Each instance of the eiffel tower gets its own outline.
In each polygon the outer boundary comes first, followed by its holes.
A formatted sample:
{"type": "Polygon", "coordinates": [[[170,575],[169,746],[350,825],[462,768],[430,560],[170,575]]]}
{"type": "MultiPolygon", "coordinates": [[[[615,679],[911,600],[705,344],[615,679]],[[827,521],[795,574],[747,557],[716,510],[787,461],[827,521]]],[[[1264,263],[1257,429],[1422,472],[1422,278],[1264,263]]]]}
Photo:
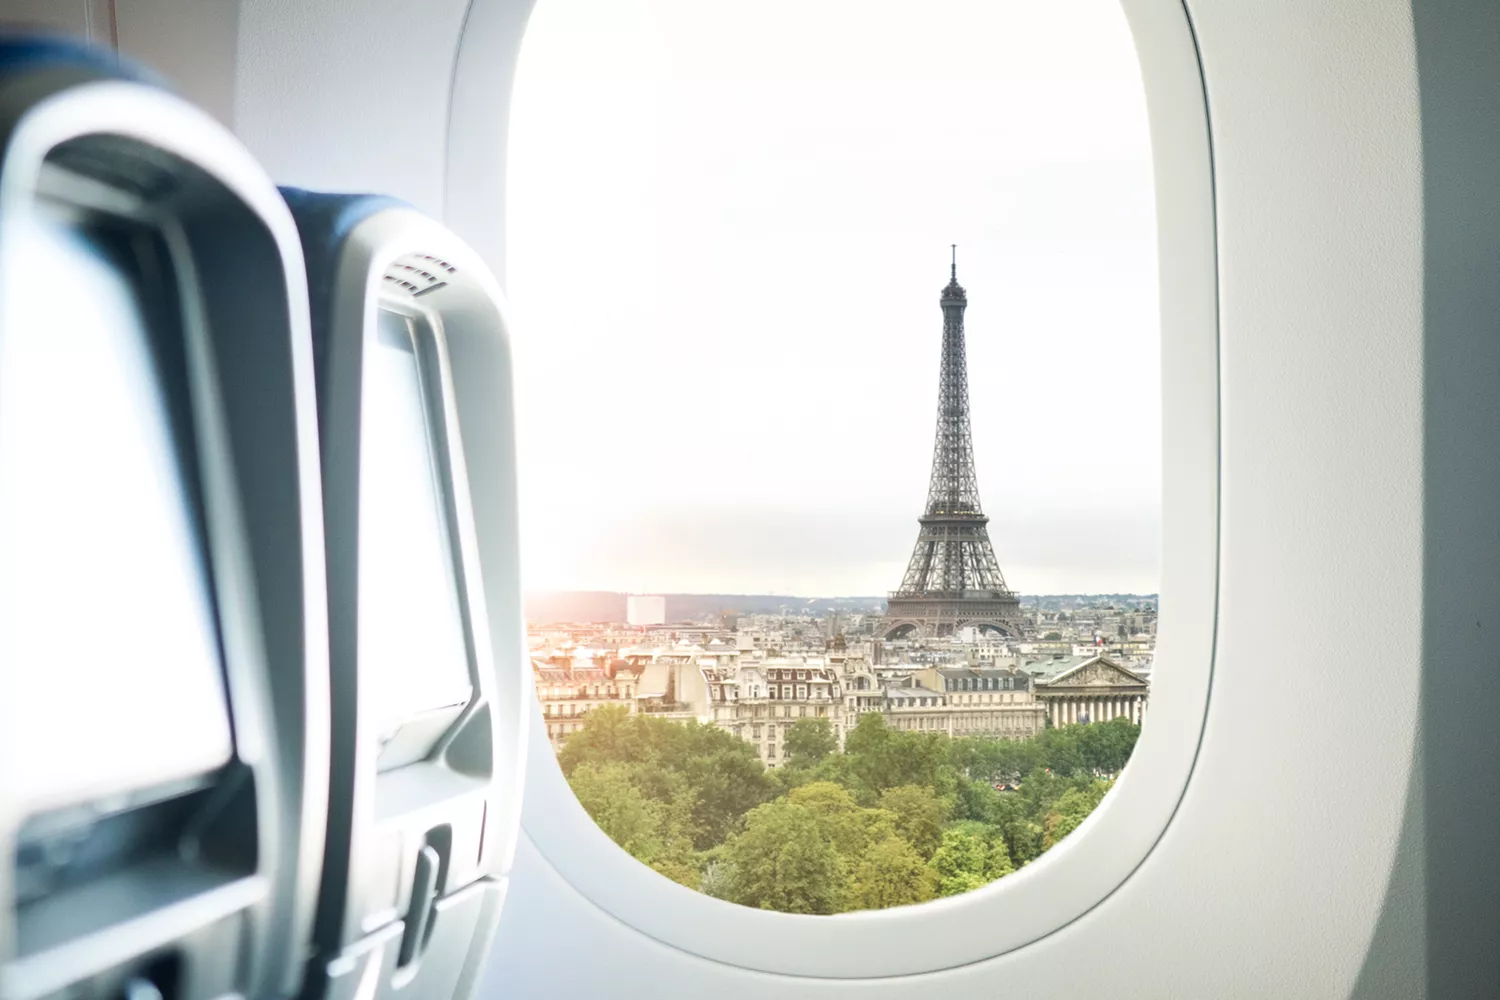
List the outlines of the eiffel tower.
{"type": "Polygon", "coordinates": [[[987,533],[988,517],[982,513],[975,472],[969,410],[963,317],[967,304],[966,292],[956,280],[956,249],[954,245],[950,282],[942,291],[940,301],[944,322],[937,427],[929,491],[924,514],[919,519],[919,536],[899,590],[890,593],[882,631],[885,638],[951,636],[959,629],[971,626],[1008,635],[1019,635],[1020,612],[1018,597],[1008,589],[987,533]]]}

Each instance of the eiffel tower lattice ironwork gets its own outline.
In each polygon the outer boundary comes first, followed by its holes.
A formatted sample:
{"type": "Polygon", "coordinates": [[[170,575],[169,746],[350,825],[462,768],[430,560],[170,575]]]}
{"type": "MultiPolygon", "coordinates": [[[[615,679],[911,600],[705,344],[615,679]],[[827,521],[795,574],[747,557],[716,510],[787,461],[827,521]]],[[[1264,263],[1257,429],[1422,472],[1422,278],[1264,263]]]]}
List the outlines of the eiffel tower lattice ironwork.
{"type": "Polygon", "coordinates": [[[890,593],[883,634],[888,638],[910,635],[940,638],[968,626],[1013,635],[1019,634],[1020,601],[1007,587],[987,532],[988,517],[982,513],[974,462],[969,407],[964,326],[967,294],[956,280],[956,245],[949,284],[941,292],[940,303],[944,319],[938,414],[930,486],[916,544],[899,590],[890,593]]]}

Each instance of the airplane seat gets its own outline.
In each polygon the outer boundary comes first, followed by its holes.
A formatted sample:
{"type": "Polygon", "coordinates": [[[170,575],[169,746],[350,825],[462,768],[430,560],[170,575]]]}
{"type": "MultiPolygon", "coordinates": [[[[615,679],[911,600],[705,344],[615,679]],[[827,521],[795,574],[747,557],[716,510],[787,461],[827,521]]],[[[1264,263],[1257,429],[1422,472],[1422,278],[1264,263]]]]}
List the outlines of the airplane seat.
{"type": "Polygon", "coordinates": [[[15,37],[0,41],[0,665],[0,999],[129,996],[138,1000],[290,995],[301,987],[326,824],[328,727],[325,578],[311,353],[300,247],[287,207],[248,153],[222,126],[114,57],[59,38],[15,37]]]}
{"type": "Polygon", "coordinates": [[[301,235],[309,280],[323,462],[332,684],[331,800],[328,851],[315,930],[317,952],[308,987],[330,997],[403,995],[442,998],[471,996],[497,923],[518,822],[520,733],[510,720],[519,699],[520,657],[493,652],[476,509],[469,478],[485,479],[493,448],[470,453],[465,442],[489,442],[492,399],[475,400],[455,383],[456,367],[491,368],[474,357],[504,344],[497,290],[481,264],[450,232],[393,198],[283,190],[301,235]]]}

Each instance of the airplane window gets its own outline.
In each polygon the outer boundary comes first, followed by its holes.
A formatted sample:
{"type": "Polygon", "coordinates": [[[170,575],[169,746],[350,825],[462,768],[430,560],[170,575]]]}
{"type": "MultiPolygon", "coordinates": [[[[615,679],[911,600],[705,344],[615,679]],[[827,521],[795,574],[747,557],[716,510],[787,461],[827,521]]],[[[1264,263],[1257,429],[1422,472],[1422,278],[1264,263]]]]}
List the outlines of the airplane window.
{"type": "Polygon", "coordinates": [[[384,736],[421,712],[466,704],[472,691],[465,634],[460,611],[447,516],[430,431],[431,422],[410,321],[398,313],[383,310],[378,314],[376,342],[366,351],[360,486],[359,643],[362,659],[377,682],[371,694],[378,731],[384,736]]]}
{"type": "Polygon", "coordinates": [[[90,237],[44,223],[34,230],[24,285],[46,311],[24,327],[10,311],[0,348],[0,660],[20,678],[24,710],[10,712],[0,732],[0,753],[30,762],[12,775],[23,803],[62,805],[208,773],[230,760],[231,738],[215,619],[202,548],[159,365],[135,290],[110,260],[110,248],[90,237]]]}
{"type": "Polygon", "coordinates": [[[539,0],[521,54],[510,122],[507,289],[517,316],[523,560],[530,653],[543,713],[577,715],[576,732],[548,731],[564,775],[588,813],[623,850],[671,880],[743,906],[817,915],[903,905],[974,890],[1036,861],[1085,821],[1126,765],[1148,711],[1158,622],[1161,432],[1154,197],[1144,96],[1129,30],[1115,0],[1067,0],[1058,4],[940,0],[920,6],[859,0],[771,0],[753,5],[669,0],[539,0]],[[581,704],[587,686],[608,681],[616,693],[581,704]]]}

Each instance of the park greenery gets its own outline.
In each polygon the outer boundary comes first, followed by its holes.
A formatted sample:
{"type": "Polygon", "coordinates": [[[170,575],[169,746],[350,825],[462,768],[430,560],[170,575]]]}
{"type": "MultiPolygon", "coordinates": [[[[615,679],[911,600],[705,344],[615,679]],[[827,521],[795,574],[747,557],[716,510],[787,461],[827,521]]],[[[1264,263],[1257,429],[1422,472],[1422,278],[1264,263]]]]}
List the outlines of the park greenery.
{"type": "Polygon", "coordinates": [[[794,913],[822,914],[905,905],[970,891],[1029,864],[1075,829],[1101,801],[1132,751],[1140,728],[1125,719],[1046,729],[1035,739],[1012,741],[892,729],[878,713],[864,714],[848,733],[842,751],[828,719],[799,719],[784,739],[785,765],[767,770],[750,744],[715,726],[671,721],[609,706],[592,711],[559,752],[559,762],[581,804],[606,834],[639,861],[680,884],[741,905],[794,913]]]}

